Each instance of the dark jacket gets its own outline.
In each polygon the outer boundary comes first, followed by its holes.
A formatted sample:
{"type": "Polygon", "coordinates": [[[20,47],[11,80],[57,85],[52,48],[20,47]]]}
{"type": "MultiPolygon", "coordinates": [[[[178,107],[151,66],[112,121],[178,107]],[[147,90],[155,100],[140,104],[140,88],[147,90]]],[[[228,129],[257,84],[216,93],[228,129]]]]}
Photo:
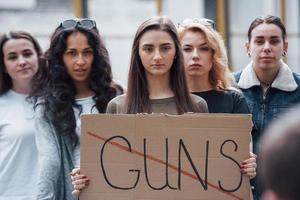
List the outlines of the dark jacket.
{"type": "Polygon", "coordinates": [[[292,72],[288,66],[282,62],[282,65],[277,76],[268,90],[264,93],[259,81],[252,67],[252,62],[242,71],[238,72],[234,74],[238,86],[243,92],[245,97],[252,116],[253,121],[254,125],[252,133],[254,152],[257,154],[259,146],[259,141],[263,133],[263,132],[270,122],[288,108],[295,104],[300,103],[300,76],[292,72]]]}

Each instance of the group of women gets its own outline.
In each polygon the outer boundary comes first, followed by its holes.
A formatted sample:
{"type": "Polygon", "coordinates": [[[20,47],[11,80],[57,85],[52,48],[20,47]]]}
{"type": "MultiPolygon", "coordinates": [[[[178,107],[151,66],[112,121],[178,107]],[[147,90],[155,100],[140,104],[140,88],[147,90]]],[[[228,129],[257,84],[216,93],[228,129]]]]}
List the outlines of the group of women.
{"type": "MultiPolygon", "coordinates": [[[[291,72],[281,58],[287,53],[287,45],[285,29],[279,18],[272,16],[267,16],[257,19],[251,24],[248,35],[247,51],[253,61],[240,73],[236,74],[237,84],[245,94],[233,88],[234,81],[229,71],[225,46],[212,21],[207,19],[185,19],[177,28],[169,18],[157,16],[148,19],[140,25],[135,35],[132,48],[129,70],[127,91],[124,95],[122,88],[113,81],[109,57],[95,22],[89,19],[63,21],[55,30],[51,38],[50,46],[44,57],[37,42],[30,34],[23,32],[11,32],[2,36],[0,40],[0,152],[0,195],[5,199],[50,199],[67,200],[76,199],[81,190],[89,184],[89,178],[80,173],[80,115],[92,113],[154,113],[181,114],[189,112],[200,113],[252,113],[254,125],[253,132],[253,144],[257,149],[258,139],[265,125],[282,109],[300,101],[299,90],[299,76],[291,72]],[[278,102],[278,106],[272,114],[269,107],[274,107],[273,101],[278,102]],[[264,102],[257,99],[254,95],[258,95],[264,102]],[[263,104],[265,110],[259,110],[263,104]]],[[[241,163],[241,172],[252,178],[256,176],[256,155],[251,152],[248,159],[241,163]]]]}

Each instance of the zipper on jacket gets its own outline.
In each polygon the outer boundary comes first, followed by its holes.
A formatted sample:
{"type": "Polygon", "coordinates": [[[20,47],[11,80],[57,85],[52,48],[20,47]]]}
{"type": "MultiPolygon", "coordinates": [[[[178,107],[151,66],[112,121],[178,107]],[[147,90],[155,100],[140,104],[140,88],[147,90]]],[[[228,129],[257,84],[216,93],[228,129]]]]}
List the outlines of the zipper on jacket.
{"type": "Polygon", "coordinates": [[[266,90],[265,92],[263,88],[261,88],[262,90],[263,95],[262,98],[263,99],[261,112],[262,116],[261,127],[260,125],[261,129],[262,130],[264,122],[265,116],[266,102],[266,97],[269,91],[270,87],[270,85],[266,90]]]}

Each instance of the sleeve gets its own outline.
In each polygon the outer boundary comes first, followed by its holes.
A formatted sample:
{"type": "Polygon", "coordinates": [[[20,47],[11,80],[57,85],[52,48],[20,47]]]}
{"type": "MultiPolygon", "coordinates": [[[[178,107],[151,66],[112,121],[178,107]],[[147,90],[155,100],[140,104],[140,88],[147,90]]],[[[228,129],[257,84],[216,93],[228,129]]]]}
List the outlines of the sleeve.
{"type": "Polygon", "coordinates": [[[35,118],[36,134],[35,134],[38,151],[39,172],[37,194],[37,200],[52,200],[56,199],[56,193],[58,185],[59,176],[61,168],[61,163],[59,143],[53,127],[44,119],[43,114],[43,109],[40,104],[36,109],[35,118]]]}
{"type": "Polygon", "coordinates": [[[197,104],[199,108],[200,111],[198,112],[204,113],[208,113],[209,112],[207,103],[202,97],[201,99],[197,104]]]}
{"type": "Polygon", "coordinates": [[[110,114],[114,114],[125,113],[124,105],[125,99],[125,95],[122,95],[118,96],[111,100],[108,104],[106,109],[106,113],[110,114]]]}
{"type": "Polygon", "coordinates": [[[239,113],[246,114],[250,113],[248,105],[244,96],[241,91],[236,90],[232,90],[233,102],[233,113],[239,113]]]}
{"type": "Polygon", "coordinates": [[[202,97],[192,94],[190,94],[192,101],[194,101],[194,102],[196,106],[197,113],[207,113],[209,112],[207,103],[202,97]]]}
{"type": "Polygon", "coordinates": [[[117,113],[117,107],[116,103],[112,100],[108,103],[106,110],[106,113],[110,114],[114,114],[117,113]]]}
{"type": "Polygon", "coordinates": [[[77,168],[81,167],[80,166],[80,146],[78,143],[75,147],[74,151],[73,156],[72,162],[74,163],[74,167],[77,168]]]}

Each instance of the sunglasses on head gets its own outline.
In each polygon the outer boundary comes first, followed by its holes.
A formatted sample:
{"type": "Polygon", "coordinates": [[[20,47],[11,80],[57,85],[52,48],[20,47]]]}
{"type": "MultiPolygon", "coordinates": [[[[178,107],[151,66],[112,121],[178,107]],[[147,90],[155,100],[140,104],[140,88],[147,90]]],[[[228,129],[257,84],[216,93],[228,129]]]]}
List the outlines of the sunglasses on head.
{"type": "Polygon", "coordinates": [[[213,28],[215,30],[216,30],[215,23],[213,20],[205,18],[192,18],[194,19],[187,18],[189,19],[185,19],[177,25],[179,26],[177,27],[184,27],[188,26],[192,24],[197,24],[197,23],[213,28]]]}
{"type": "Polygon", "coordinates": [[[96,22],[94,20],[86,19],[74,20],[76,19],[71,19],[63,21],[60,25],[60,27],[64,27],[62,28],[67,29],[78,27],[88,29],[96,29],[97,31],[96,22]]]}

